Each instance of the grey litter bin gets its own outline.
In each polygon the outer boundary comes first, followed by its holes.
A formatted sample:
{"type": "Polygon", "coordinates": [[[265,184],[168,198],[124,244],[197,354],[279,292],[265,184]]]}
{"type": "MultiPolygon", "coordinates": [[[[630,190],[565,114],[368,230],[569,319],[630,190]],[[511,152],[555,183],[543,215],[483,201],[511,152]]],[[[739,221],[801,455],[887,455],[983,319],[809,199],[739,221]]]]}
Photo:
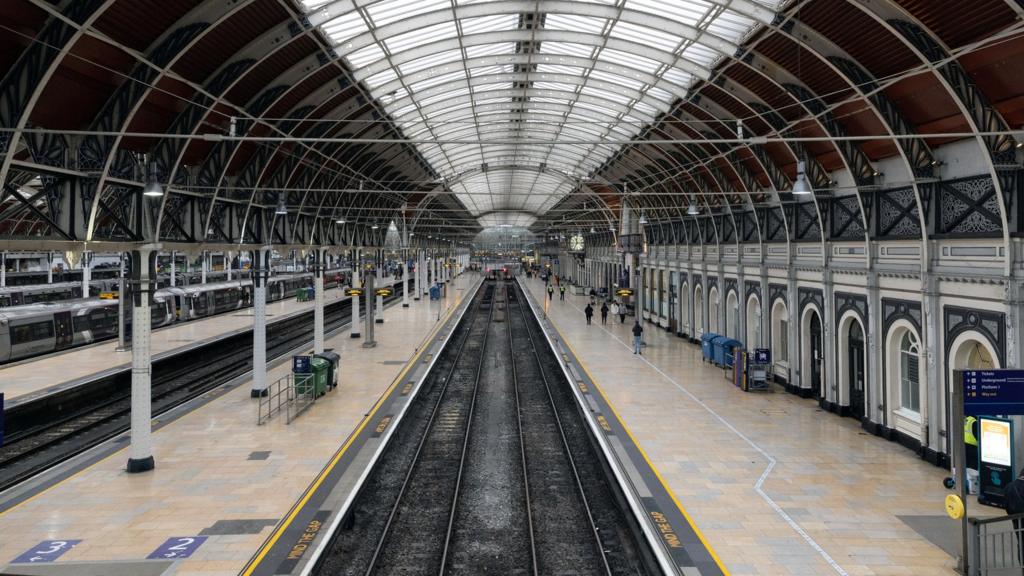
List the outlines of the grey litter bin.
{"type": "Polygon", "coordinates": [[[334,389],[338,384],[338,376],[340,359],[340,355],[332,351],[327,351],[313,356],[329,362],[327,381],[328,388],[334,389]]]}

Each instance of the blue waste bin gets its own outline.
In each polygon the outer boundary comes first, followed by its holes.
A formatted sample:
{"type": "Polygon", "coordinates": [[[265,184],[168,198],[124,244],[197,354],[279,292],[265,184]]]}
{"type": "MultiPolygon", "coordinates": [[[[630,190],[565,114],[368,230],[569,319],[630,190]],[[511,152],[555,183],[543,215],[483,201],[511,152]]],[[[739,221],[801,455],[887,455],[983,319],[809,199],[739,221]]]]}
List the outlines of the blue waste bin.
{"type": "Polygon", "coordinates": [[[430,287],[429,292],[431,300],[439,300],[440,296],[440,290],[438,286],[439,285],[435,285],[430,287]]]}
{"type": "Polygon", "coordinates": [[[733,361],[734,349],[742,349],[743,345],[737,340],[725,336],[721,336],[714,340],[715,354],[715,363],[720,366],[729,367],[733,367],[733,361]]]}
{"type": "Polygon", "coordinates": [[[705,361],[714,361],[714,348],[712,343],[715,338],[718,338],[718,334],[707,332],[701,336],[701,344],[703,359],[705,361]]]}

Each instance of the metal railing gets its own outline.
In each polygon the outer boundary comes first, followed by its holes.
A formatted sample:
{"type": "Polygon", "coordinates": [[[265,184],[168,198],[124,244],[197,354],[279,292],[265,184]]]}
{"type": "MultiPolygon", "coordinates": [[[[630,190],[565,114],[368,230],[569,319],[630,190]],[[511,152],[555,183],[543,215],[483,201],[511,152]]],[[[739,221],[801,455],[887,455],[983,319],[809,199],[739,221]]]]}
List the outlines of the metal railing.
{"type": "Polygon", "coordinates": [[[267,394],[259,397],[258,425],[262,425],[283,411],[286,415],[286,423],[289,424],[316,401],[315,387],[312,374],[289,374],[274,382],[268,387],[267,394]]]}
{"type": "Polygon", "coordinates": [[[1015,515],[984,519],[968,518],[968,560],[969,576],[1019,576],[1024,573],[1024,513],[1015,515]]]}

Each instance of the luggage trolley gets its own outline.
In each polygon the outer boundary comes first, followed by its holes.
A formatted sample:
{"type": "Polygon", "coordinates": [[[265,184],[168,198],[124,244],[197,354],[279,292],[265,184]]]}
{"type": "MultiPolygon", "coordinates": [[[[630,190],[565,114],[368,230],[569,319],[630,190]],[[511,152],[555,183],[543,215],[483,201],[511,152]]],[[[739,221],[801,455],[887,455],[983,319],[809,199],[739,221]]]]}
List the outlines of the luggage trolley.
{"type": "Polygon", "coordinates": [[[767,348],[756,348],[748,356],[746,386],[745,391],[758,390],[771,390],[772,375],[771,356],[771,351],[767,348]]]}

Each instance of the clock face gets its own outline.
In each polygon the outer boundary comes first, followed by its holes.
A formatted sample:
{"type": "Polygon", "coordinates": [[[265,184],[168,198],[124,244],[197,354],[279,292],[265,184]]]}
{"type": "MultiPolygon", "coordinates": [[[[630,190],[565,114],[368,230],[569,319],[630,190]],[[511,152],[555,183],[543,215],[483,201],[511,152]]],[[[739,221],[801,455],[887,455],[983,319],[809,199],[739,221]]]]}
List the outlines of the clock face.
{"type": "Polygon", "coordinates": [[[582,236],[578,234],[571,237],[569,241],[569,246],[570,250],[575,251],[584,251],[584,240],[582,236]]]}

